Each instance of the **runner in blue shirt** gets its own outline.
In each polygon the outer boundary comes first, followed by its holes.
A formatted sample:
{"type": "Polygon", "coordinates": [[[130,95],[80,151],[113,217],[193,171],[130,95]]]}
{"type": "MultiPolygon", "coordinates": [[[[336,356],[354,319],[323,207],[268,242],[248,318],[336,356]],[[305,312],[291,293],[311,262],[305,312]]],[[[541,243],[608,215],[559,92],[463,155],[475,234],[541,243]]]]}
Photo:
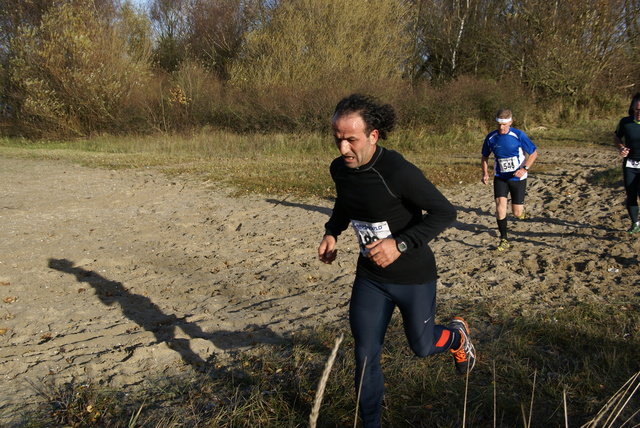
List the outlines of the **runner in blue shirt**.
{"type": "Polygon", "coordinates": [[[537,158],[537,149],[535,145],[523,131],[511,127],[513,122],[512,113],[509,109],[499,109],[496,119],[498,128],[487,135],[482,146],[482,183],[486,185],[489,181],[488,160],[492,152],[494,156],[494,194],[496,206],[496,216],[500,239],[499,245],[495,248],[499,251],[504,251],[509,248],[507,232],[507,214],[508,196],[511,195],[512,211],[515,217],[521,220],[525,218],[524,202],[526,191],[526,181],[529,169],[537,158]]]}

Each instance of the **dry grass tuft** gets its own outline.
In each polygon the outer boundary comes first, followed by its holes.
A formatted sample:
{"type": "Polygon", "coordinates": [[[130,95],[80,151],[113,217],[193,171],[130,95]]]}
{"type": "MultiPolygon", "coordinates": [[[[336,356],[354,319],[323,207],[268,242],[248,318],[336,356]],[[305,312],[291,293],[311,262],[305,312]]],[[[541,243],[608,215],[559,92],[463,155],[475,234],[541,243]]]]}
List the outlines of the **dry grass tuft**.
{"type": "MultiPolygon", "coordinates": [[[[640,323],[640,305],[624,304],[629,310],[621,311],[614,305],[577,305],[563,310],[514,315],[510,308],[501,313],[502,324],[493,324],[488,314],[501,310],[492,306],[491,311],[476,302],[457,302],[455,308],[443,303],[439,311],[444,320],[451,314],[463,312],[465,319],[474,326],[477,351],[481,357],[468,378],[460,377],[447,357],[415,358],[407,346],[400,316],[394,316],[387,334],[382,363],[387,386],[382,426],[440,426],[493,427],[538,426],[628,427],[640,425],[640,401],[637,395],[640,384],[636,355],[640,344],[637,327],[640,323]]],[[[313,424],[320,426],[353,426],[357,400],[354,382],[353,338],[345,333],[343,341],[336,340],[347,327],[345,322],[298,332],[276,345],[263,345],[239,355],[237,360],[213,364],[207,372],[192,371],[179,378],[149,378],[144,388],[124,391],[111,390],[79,380],[78,386],[70,385],[43,392],[39,412],[25,415],[25,427],[63,426],[129,426],[134,420],[141,426],[210,426],[295,427],[313,424]]]]}

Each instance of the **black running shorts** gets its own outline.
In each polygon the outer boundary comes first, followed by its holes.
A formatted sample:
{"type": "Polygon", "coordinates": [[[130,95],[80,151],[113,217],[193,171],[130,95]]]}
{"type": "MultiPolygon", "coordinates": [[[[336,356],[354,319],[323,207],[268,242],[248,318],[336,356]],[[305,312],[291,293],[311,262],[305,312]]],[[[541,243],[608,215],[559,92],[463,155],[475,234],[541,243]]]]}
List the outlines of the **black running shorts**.
{"type": "Polygon", "coordinates": [[[522,180],[510,180],[497,177],[494,177],[494,198],[503,197],[508,197],[510,193],[512,200],[512,204],[520,205],[524,204],[526,189],[526,179],[522,180]]]}

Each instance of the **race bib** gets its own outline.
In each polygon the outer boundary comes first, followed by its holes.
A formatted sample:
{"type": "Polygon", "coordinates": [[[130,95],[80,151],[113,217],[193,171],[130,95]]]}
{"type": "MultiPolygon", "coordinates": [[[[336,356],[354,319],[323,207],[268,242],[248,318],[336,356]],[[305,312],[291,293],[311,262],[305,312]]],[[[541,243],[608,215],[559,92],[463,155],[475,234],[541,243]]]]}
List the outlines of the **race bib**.
{"type": "Polygon", "coordinates": [[[627,158],[626,165],[629,168],[640,168],[640,161],[628,159],[627,158]]]}
{"type": "Polygon", "coordinates": [[[497,164],[498,162],[500,172],[513,172],[517,170],[519,166],[519,161],[518,157],[513,157],[509,158],[497,159],[497,164]]]}
{"type": "Polygon", "coordinates": [[[387,221],[374,223],[355,220],[352,220],[351,223],[358,240],[361,254],[366,257],[369,251],[365,246],[377,240],[388,238],[393,238],[387,221]]]}

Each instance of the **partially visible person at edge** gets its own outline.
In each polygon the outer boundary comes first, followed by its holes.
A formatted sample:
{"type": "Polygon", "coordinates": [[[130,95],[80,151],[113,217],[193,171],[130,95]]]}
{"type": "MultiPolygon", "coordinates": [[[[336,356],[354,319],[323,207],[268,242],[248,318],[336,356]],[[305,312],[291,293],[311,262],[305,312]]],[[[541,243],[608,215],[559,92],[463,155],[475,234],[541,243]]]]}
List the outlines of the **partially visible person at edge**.
{"type": "Polygon", "coordinates": [[[496,208],[496,217],[500,240],[496,248],[499,252],[509,249],[507,216],[508,196],[511,195],[511,204],[513,215],[522,221],[526,216],[524,204],[528,171],[537,158],[537,149],[535,145],[523,131],[511,127],[513,122],[512,113],[509,109],[500,109],[496,116],[497,129],[487,135],[482,146],[481,157],[482,175],[481,182],[486,185],[489,181],[488,160],[492,152],[494,156],[494,179],[493,183],[496,208]]]}
{"type": "Polygon", "coordinates": [[[638,206],[638,198],[640,190],[640,92],[633,97],[629,110],[629,115],[621,119],[618,124],[613,136],[613,143],[618,148],[620,156],[623,158],[622,167],[623,181],[626,194],[626,207],[631,221],[631,225],[627,232],[634,234],[640,232],[640,224],[638,220],[639,207],[638,206]]]}
{"type": "Polygon", "coordinates": [[[336,106],[332,122],[335,144],[341,155],[330,164],[330,173],[336,188],[337,196],[331,217],[325,225],[325,233],[318,249],[319,260],[330,265],[337,257],[336,243],[339,235],[351,225],[358,239],[360,251],[350,302],[349,315],[350,325],[355,342],[355,386],[360,395],[360,407],[364,428],[380,427],[384,389],[384,380],[380,364],[381,352],[386,331],[395,307],[401,311],[406,338],[413,352],[420,358],[451,350],[457,370],[466,375],[475,365],[475,350],[470,340],[468,324],[457,316],[447,326],[435,325],[437,275],[435,257],[428,244],[457,218],[455,209],[418,168],[398,153],[378,145],[394,127],[396,116],[393,108],[370,96],[354,94],[341,100],[336,106]]]}

